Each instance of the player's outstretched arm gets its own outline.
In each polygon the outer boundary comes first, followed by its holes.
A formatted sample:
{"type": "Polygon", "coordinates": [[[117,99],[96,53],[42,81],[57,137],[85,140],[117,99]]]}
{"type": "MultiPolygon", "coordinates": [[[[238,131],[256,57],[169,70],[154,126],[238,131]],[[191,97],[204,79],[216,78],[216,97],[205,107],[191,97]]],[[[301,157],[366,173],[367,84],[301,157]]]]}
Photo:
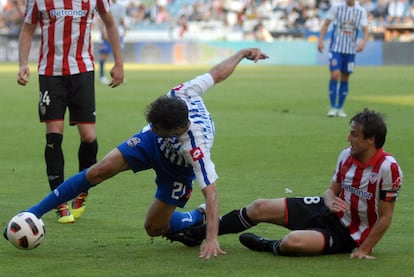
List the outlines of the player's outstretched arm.
{"type": "Polygon", "coordinates": [[[236,53],[218,64],[213,67],[209,72],[212,76],[215,83],[218,83],[225,80],[229,76],[230,76],[238,64],[245,58],[252,61],[256,62],[263,59],[267,59],[269,57],[265,53],[261,52],[261,50],[257,48],[247,48],[240,50],[236,53]]]}

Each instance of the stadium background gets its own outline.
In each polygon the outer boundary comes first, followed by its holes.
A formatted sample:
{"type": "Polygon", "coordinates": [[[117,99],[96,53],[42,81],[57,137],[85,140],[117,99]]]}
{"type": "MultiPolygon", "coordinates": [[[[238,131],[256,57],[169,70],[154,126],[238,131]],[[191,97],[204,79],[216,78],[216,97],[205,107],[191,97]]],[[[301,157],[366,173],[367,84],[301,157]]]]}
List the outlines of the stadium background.
{"type": "MultiPolygon", "coordinates": [[[[265,62],[271,65],[327,65],[327,51],[318,54],[316,43],[320,28],[330,6],[342,0],[226,0],[219,1],[207,0],[168,0],[146,1],[116,0],[118,4],[125,6],[127,30],[125,39],[124,58],[126,62],[145,64],[168,64],[211,65],[222,59],[232,52],[243,47],[261,47],[271,58],[265,62]],[[271,35],[270,41],[263,41],[257,34],[257,27],[260,22],[271,35]]],[[[360,4],[368,10],[370,39],[366,49],[357,56],[356,64],[361,65],[377,66],[386,65],[414,65],[414,1],[404,0],[359,0],[360,4]]],[[[24,11],[24,0],[1,0],[0,25],[0,62],[18,62],[18,35],[24,11]],[[8,21],[9,17],[20,18],[8,21]],[[21,15],[13,17],[16,13],[21,15]]],[[[33,42],[30,61],[36,62],[40,43],[38,36],[33,42]]],[[[96,25],[93,37],[95,54],[101,37],[96,25]]],[[[326,40],[330,39],[327,33],[326,40]]]]}

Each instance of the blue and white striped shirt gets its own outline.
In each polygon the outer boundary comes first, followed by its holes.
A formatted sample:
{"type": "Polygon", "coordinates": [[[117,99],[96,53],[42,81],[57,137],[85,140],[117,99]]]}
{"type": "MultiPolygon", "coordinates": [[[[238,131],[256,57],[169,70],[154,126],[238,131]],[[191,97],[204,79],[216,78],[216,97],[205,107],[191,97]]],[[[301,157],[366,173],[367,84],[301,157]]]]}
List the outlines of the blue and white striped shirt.
{"type": "Polygon", "coordinates": [[[214,80],[210,74],[206,73],[173,88],[167,95],[179,97],[187,103],[191,125],[187,132],[178,137],[164,138],[158,138],[158,144],[163,155],[173,163],[182,166],[191,165],[196,176],[197,182],[201,189],[216,181],[218,176],[215,170],[215,166],[210,157],[210,151],[213,145],[215,133],[215,128],[214,123],[205,105],[201,96],[209,89],[214,86],[214,80]]]}
{"type": "Polygon", "coordinates": [[[336,52],[346,54],[355,54],[356,52],[358,33],[359,28],[368,25],[367,14],[364,8],[357,3],[353,6],[348,6],[346,2],[333,6],[328,13],[327,18],[333,22],[333,27],[330,46],[330,52],[336,52]]]}

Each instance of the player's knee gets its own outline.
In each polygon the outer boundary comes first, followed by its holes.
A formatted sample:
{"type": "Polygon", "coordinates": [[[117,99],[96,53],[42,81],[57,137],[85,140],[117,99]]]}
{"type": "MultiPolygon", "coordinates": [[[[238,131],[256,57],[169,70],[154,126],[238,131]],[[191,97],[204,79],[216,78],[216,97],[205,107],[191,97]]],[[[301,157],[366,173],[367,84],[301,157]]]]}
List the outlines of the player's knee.
{"type": "Polygon", "coordinates": [[[247,207],[247,211],[250,219],[252,220],[256,220],[260,218],[260,214],[261,216],[266,210],[267,205],[268,207],[267,201],[269,200],[265,199],[256,199],[247,207]]]}
{"type": "Polygon", "coordinates": [[[166,234],[168,230],[169,229],[164,226],[159,226],[149,223],[145,223],[144,226],[145,229],[147,234],[152,237],[160,236],[166,234]]]}
{"type": "Polygon", "coordinates": [[[106,179],[105,175],[106,176],[107,175],[106,170],[102,163],[100,162],[91,166],[88,170],[86,174],[86,177],[88,181],[92,184],[96,185],[100,183],[106,179]]]}
{"type": "Polygon", "coordinates": [[[292,232],[285,236],[281,242],[280,247],[281,249],[289,251],[295,251],[299,249],[303,246],[303,241],[301,238],[301,236],[294,232],[292,232]]]}
{"type": "Polygon", "coordinates": [[[91,133],[92,134],[85,134],[81,136],[81,142],[86,143],[93,143],[96,139],[96,135],[91,133]]]}
{"type": "Polygon", "coordinates": [[[300,231],[292,231],[287,235],[283,238],[279,246],[279,250],[284,253],[296,254],[301,255],[309,255],[318,254],[322,253],[323,247],[323,242],[318,240],[313,237],[310,237],[300,231]]]}
{"type": "Polygon", "coordinates": [[[338,71],[333,71],[331,74],[331,79],[335,80],[339,80],[341,76],[340,72],[338,71]]]}

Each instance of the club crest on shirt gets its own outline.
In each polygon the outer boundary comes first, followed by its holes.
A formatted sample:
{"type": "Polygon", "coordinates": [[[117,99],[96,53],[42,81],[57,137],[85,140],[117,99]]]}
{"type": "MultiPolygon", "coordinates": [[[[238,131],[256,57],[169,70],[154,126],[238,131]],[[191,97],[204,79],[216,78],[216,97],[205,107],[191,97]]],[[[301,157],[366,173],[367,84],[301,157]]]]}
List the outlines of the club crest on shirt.
{"type": "Polygon", "coordinates": [[[141,139],[136,137],[133,137],[127,140],[127,145],[131,147],[133,147],[137,145],[141,142],[141,139]]]}
{"type": "Polygon", "coordinates": [[[190,150],[190,154],[193,160],[193,161],[197,161],[203,158],[204,156],[204,155],[200,147],[195,147],[197,148],[194,148],[190,150]]]}
{"type": "Polygon", "coordinates": [[[369,182],[373,184],[377,182],[378,178],[378,174],[376,173],[371,173],[371,174],[369,178],[369,182]]]}

